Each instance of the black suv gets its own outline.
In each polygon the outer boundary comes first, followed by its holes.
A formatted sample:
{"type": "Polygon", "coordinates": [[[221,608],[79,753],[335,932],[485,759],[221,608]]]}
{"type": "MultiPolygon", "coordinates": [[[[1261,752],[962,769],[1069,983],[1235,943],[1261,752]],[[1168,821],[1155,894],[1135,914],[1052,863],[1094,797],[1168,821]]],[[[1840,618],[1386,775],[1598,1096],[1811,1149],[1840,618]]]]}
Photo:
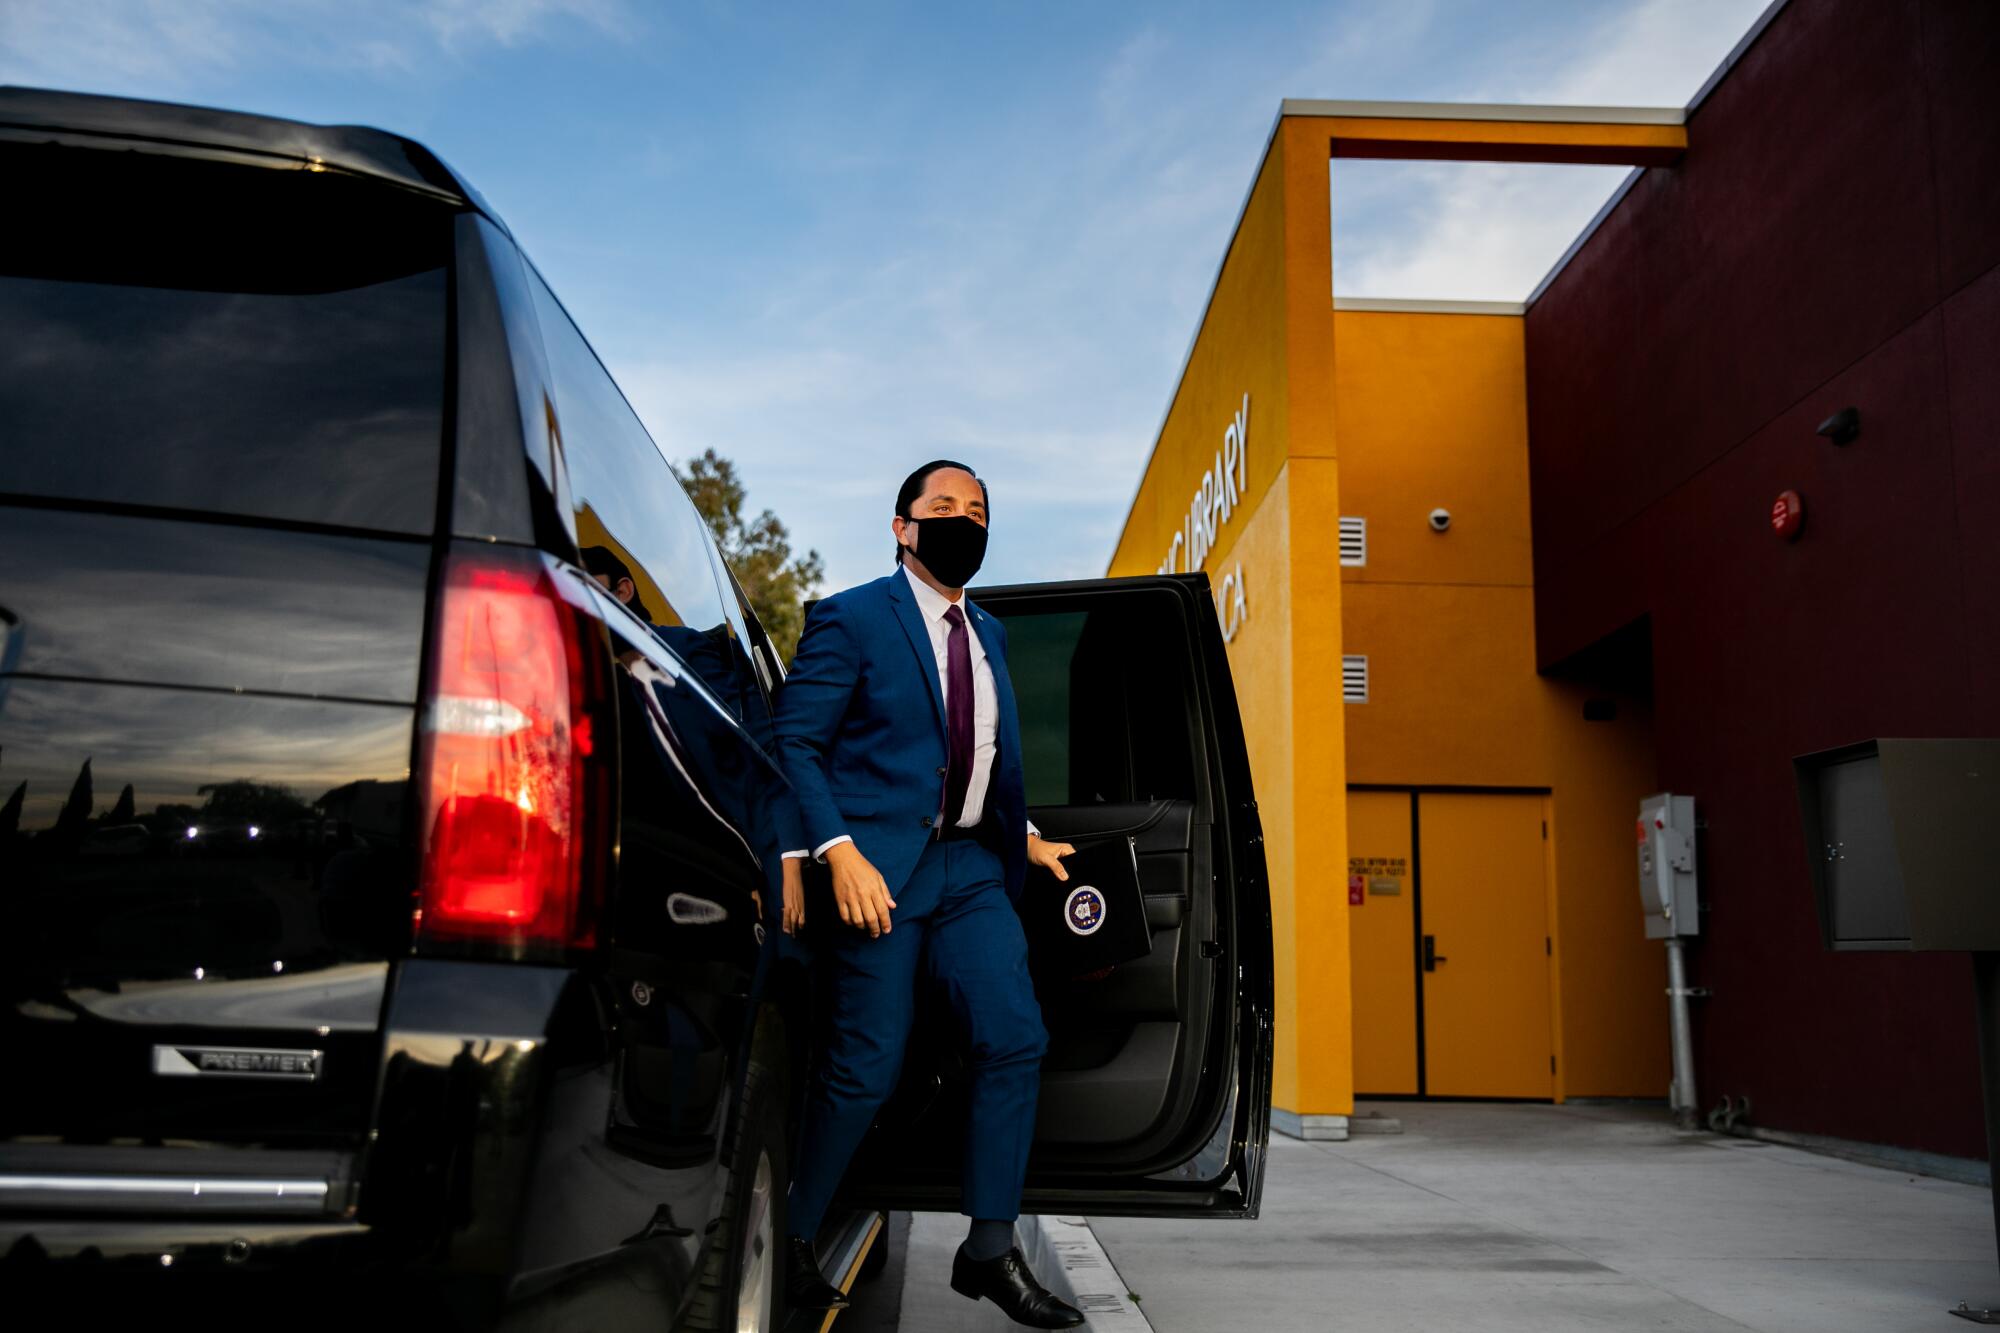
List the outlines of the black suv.
{"type": "MultiPolygon", "coordinates": [[[[775,932],[786,785],[772,758],[770,699],[782,667],[669,465],[556,298],[479,195],[421,145],[382,132],[38,90],[0,91],[0,703],[0,1054],[0,1299],[81,1276],[85,1295],[130,1289],[261,1319],[396,1284],[470,1324],[773,1328],[790,1133],[813,1030],[812,945],[775,932]],[[230,1303],[276,1276],[282,1307],[230,1303]]],[[[1204,579],[1190,576],[977,590],[1009,627],[1033,818],[1051,835],[1136,849],[1149,951],[1106,974],[1041,976],[1050,1047],[1026,1203],[1031,1212],[1254,1216],[1270,1107],[1270,926],[1259,828],[1228,667],[1204,579]]],[[[947,1031],[921,1029],[821,1251],[835,1280],[851,1281],[885,1208],[953,1209],[964,1084],[947,1031]]]]}

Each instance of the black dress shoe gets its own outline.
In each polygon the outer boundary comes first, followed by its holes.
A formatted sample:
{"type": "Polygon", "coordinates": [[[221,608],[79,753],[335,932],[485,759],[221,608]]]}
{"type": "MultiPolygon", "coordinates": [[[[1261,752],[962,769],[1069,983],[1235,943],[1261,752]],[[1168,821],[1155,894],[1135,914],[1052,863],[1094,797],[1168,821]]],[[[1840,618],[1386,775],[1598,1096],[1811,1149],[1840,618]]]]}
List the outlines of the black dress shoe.
{"type": "Polygon", "coordinates": [[[793,1237],[787,1243],[786,1299],[790,1308],[797,1310],[826,1310],[847,1308],[850,1303],[848,1296],[826,1280],[820,1271],[812,1244],[809,1240],[793,1237]]]}
{"type": "Polygon", "coordinates": [[[954,1258],[951,1286],[956,1292],[976,1300],[982,1296],[992,1301],[1015,1322],[1031,1327],[1052,1329],[1073,1328],[1085,1323],[1082,1312],[1053,1295],[1034,1278],[1018,1245],[1004,1254],[988,1260],[973,1260],[961,1249],[954,1258]]]}

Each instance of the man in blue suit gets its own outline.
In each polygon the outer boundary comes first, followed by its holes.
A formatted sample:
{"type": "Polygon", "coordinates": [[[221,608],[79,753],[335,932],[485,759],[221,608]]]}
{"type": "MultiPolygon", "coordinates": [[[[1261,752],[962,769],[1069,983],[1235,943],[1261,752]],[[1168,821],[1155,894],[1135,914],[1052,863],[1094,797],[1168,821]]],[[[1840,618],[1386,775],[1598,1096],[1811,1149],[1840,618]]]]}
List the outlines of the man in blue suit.
{"type": "MultiPolygon", "coordinates": [[[[973,1220],[953,1263],[952,1287],[971,1298],[989,1297],[1017,1322],[1044,1328],[1075,1327],[1083,1316],[1037,1283],[1014,1239],[1047,1037],[1029,974],[1024,933],[1015,906],[1030,860],[1067,879],[1059,859],[1072,848],[1040,839],[1026,818],[1020,736],[1001,625],[962,594],[985,555],[989,499],[985,485],[965,465],[940,459],[916,470],[901,487],[892,524],[898,568],[889,576],[827,598],[813,608],[774,719],[782,763],[794,788],[810,853],[828,864],[842,928],[831,950],[832,1000],[829,1046],[812,1079],[789,1206],[788,1298],[796,1309],[838,1308],[848,1302],[819,1272],[810,1243],[855,1150],[896,1083],[912,1021],[920,971],[938,983],[964,1035],[971,1077],[961,1210],[973,1220]]],[[[787,875],[784,926],[789,932],[804,919],[797,875],[787,875]]]]}

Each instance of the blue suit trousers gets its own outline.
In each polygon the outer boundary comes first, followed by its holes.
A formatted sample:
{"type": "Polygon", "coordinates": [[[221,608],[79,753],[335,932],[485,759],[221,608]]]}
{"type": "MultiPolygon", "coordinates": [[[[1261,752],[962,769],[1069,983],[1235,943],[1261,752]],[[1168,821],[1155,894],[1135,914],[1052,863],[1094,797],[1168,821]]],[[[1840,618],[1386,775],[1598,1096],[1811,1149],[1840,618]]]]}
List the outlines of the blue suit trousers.
{"type": "Polygon", "coordinates": [[[1004,889],[1002,860],[980,841],[928,843],[909,881],[896,893],[891,931],[877,939],[844,925],[831,952],[831,1005],[829,1046],[812,1076],[789,1204],[788,1229],[793,1236],[814,1236],[855,1151],[898,1080],[914,1015],[920,969],[935,981],[954,1013],[970,1066],[970,1103],[963,1150],[961,1212],[975,1218],[1013,1220],[1019,1211],[1047,1037],[1027,965],[1027,949],[1020,920],[1004,889]]]}

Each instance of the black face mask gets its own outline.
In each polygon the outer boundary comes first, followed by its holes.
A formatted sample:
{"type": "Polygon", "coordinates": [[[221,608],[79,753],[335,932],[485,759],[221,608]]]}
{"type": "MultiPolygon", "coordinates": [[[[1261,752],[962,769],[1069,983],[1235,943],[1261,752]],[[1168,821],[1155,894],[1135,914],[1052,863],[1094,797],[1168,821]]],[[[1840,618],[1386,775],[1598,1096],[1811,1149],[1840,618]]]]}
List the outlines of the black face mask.
{"type": "Polygon", "coordinates": [[[981,567],[987,544],[987,529],[969,516],[939,516],[920,520],[912,518],[905,521],[911,524],[921,524],[917,537],[916,553],[926,568],[946,587],[963,588],[981,567]]]}

